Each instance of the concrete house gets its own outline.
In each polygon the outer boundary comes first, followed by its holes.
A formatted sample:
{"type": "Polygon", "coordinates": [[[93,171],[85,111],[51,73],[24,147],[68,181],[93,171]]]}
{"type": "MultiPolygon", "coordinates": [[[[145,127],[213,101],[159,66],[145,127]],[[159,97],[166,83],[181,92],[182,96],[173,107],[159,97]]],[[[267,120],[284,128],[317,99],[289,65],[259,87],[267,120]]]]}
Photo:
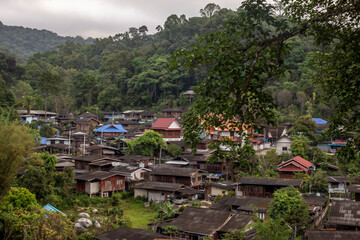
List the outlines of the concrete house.
{"type": "Polygon", "coordinates": [[[280,155],[284,153],[291,153],[290,147],[291,145],[292,140],[289,138],[285,136],[282,137],[276,141],[275,145],[276,147],[276,152],[279,156],[280,155]]]}
{"type": "Polygon", "coordinates": [[[345,196],[348,195],[349,189],[350,181],[354,180],[346,176],[328,176],[327,181],[328,179],[328,188],[329,198],[333,200],[345,200],[345,196]]]}
{"type": "Polygon", "coordinates": [[[85,192],[91,196],[109,197],[112,193],[118,191],[125,191],[125,177],[121,174],[114,172],[96,171],[94,172],[89,172],[78,175],[75,177],[76,183],[76,190],[85,192]]]}

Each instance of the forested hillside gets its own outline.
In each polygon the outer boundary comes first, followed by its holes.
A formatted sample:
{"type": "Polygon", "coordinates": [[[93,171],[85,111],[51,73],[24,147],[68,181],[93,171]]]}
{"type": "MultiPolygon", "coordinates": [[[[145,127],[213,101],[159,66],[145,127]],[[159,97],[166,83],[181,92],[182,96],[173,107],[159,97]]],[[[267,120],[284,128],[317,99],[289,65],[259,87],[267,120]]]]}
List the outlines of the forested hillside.
{"type": "MultiPolygon", "coordinates": [[[[42,109],[46,98],[48,109],[59,113],[80,112],[87,110],[98,111],[122,111],[132,108],[159,110],[166,107],[179,107],[186,108],[189,104],[189,99],[185,97],[183,93],[206,77],[207,68],[203,67],[188,72],[179,66],[169,69],[173,53],[178,49],[188,49],[196,43],[201,35],[205,34],[214,33],[222,28],[227,20],[237,15],[234,11],[226,9],[218,9],[208,5],[202,12],[202,16],[189,18],[184,15],[172,15],[168,17],[164,24],[157,27],[157,33],[153,35],[147,34],[148,30],[146,26],[132,27],[124,33],[119,33],[112,37],[97,39],[91,44],[82,44],[69,41],[61,45],[57,49],[33,55],[22,68],[23,72],[20,76],[4,79],[8,88],[13,90],[18,104],[23,104],[25,98],[33,100],[24,104],[42,109]]],[[[310,38],[302,36],[292,38],[287,42],[291,47],[285,63],[291,70],[280,79],[271,79],[264,90],[270,92],[278,105],[278,121],[294,121],[299,116],[308,112],[317,117],[329,118],[333,111],[331,102],[324,102],[320,101],[321,92],[313,87],[312,80],[317,70],[316,66],[310,64],[314,52],[322,49],[317,49],[310,38]]],[[[3,76],[6,71],[2,68],[3,76]]],[[[23,34],[16,34],[21,38],[23,34]]]]}
{"type": "Polygon", "coordinates": [[[24,60],[35,53],[39,52],[43,52],[55,49],[59,44],[63,44],[67,41],[72,41],[78,43],[90,43],[94,40],[90,38],[85,40],[81,36],[73,37],[63,37],[59,36],[55,33],[45,30],[41,30],[26,28],[19,26],[10,26],[4,25],[0,20],[0,50],[7,51],[8,53],[12,53],[16,54],[18,59],[24,60]]]}

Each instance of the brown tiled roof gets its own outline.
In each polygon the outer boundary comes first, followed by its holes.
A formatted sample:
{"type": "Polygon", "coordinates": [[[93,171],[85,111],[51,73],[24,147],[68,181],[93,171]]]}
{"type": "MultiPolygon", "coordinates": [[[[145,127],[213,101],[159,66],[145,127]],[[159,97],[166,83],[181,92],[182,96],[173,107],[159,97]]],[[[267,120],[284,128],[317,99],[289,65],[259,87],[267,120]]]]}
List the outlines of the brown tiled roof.
{"type": "Polygon", "coordinates": [[[178,217],[162,223],[161,222],[160,226],[173,225],[178,227],[178,231],[183,232],[204,235],[209,235],[215,232],[228,220],[232,213],[228,211],[223,211],[211,209],[190,207],[186,207],[185,209],[178,217]]]}
{"type": "Polygon", "coordinates": [[[239,230],[243,229],[245,227],[250,223],[252,215],[236,214],[234,214],[231,218],[218,232],[225,233],[233,232],[239,230]]]}
{"type": "Polygon", "coordinates": [[[186,168],[168,167],[164,166],[160,166],[156,168],[151,172],[151,175],[155,175],[170,176],[179,176],[188,177],[197,172],[203,170],[196,169],[186,168]]]}
{"type": "Polygon", "coordinates": [[[143,229],[129,228],[118,228],[102,234],[95,237],[95,239],[100,240],[119,240],[123,239],[130,240],[146,240],[165,239],[169,239],[169,237],[164,235],[148,231],[143,229]]]}
{"type": "Polygon", "coordinates": [[[145,189],[152,190],[165,191],[174,192],[184,186],[183,184],[172,183],[158,182],[140,182],[142,183],[138,183],[132,188],[137,189],[145,189]]]}
{"type": "Polygon", "coordinates": [[[75,179],[78,180],[87,181],[98,180],[102,180],[113,176],[120,175],[122,175],[121,174],[113,172],[99,171],[95,171],[97,172],[87,172],[76,176],[75,179]]]}
{"type": "Polygon", "coordinates": [[[281,186],[293,186],[298,187],[302,185],[303,181],[304,180],[298,179],[292,179],[278,178],[274,178],[254,177],[242,177],[238,182],[238,184],[243,185],[262,185],[281,186]]]}
{"type": "Polygon", "coordinates": [[[337,240],[335,239],[342,240],[359,240],[360,238],[360,232],[354,231],[325,231],[327,230],[322,231],[308,230],[310,231],[306,231],[305,235],[309,238],[306,239],[311,240],[337,240]]]}
{"type": "Polygon", "coordinates": [[[360,225],[360,202],[355,202],[343,201],[341,202],[334,202],[334,205],[331,207],[330,212],[328,218],[328,225],[337,225],[354,226],[359,227],[360,225]]]}

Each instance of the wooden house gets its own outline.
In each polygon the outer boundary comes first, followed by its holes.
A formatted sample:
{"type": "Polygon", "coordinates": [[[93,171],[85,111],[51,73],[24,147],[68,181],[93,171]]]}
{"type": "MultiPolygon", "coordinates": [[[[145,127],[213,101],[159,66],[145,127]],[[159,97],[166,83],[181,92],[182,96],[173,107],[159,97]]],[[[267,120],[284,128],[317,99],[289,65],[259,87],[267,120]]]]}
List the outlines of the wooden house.
{"type": "Polygon", "coordinates": [[[352,184],[348,186],[348,192],[352,193],[353,195],[354,193],[354,197],[355,201],[360,201],[360,184],[352,184]]]}
{"type": "Polygon", "coordinates": [[[328,183],[328,188],[329,198],[333,200],[345,200],[347,195],[348,195],[349,190],[348,189],[351,181],[353,181],[353,179],[346,176],[329,176],[327,177],[328,183]]]}
{"type": "Polygon", "coordinates": [[[167,108],[169,109],[165,109],[161,111],[161,115],[163,118],[170,117],[181,118],[185,112],[185,110],[177,109],[173,109],[167,108]]]}
{"type": "Polygon", "coordinates": [[[272,198],[274,192],[278,189],[290,186],[300,189],[302,186],[304,180],[300,179],[293,179],[275,178],[253,177],[242,177],[237,183],[236,196],[248,196],[261,197],[272,198]]]}
{"type": "Polygon", "coordinates": [[[99,155],[84,155],[82,156],[78,156],[73,158],[75,162],[75,170],[77,173],[81,173],[89,171],[97,171],[101,170],[104,171],[108,171],[114,167],[119,161],[120,160],[116,159],[110,157],[99,155]]]}
{"type": "Polygon", "coordinates": [[[231,191],[235,191],[235,183],[233,182],[207,182],[204,184],[205,190],[204,196],[206,201],[212,200],[217,196],[225,194],[227,194],[231,191]]]}
{"type": "Polygon", "coordinates": [[[176,140],[180,141],[182,138],[181,134],[182,130],[182,129],[176,118],[158,118],[154,123],[151,128],[151,130],[153,130],[156,132],[160,133],[165,141],[176,141],[176,140]]]}
{"type": "Polygon", "coordinates": [[[38,119],[45,119],[55,118],[57,114],[54,112],[47,111],[41,110],[30,110],[29,114],[27,111],[28,110],[16,110],[17,114],[20,115],[31,115],[37,118],[38,119]],[[45,117],[46,115],[46,118],[45,117]]]}
{"type": "Polygon", "coordinates": [[[196,200],[199,192],[182,184],[175,183],[157,182],[141,182],[137,183],[133,186],[134,192],[134,197],[142,197],[146,198],[149,202],[155,202],[174,201],[178,199],[183,199],[196,200]]]}
{"type": "Polygon", "coordinates": [[[151,171],[151,170],[148,169],[143,167],[131,166],[125,163],[122,163],[118,166],[117,166],[110,170],[110,172],[117,172],[125,176],[126,182],[126,187],[127,189],[131,189],[133,187],[134,183],[136,183],[145,179],[147,173],[151,171]]]}
{"type": "Polygon", "coordinates": [[[217,202],[213,204],[209,207],[212,209],[222,210],[226,210],[239,213],[240,214],[244,214],[252,216],[255,212],[260,219],[266,219],[267,217],[267,212],[270,207],[270,202],[274,199],[270,198],[257,197],[247,196],[234,196],[230,197],[224,197],[216,201],[217,202]]]}
{"type": "Polygon", "coordinates": [[[94,155],[111,156],[116,156],[121,154],[120,150],[114,147],[109,146],[105,145],[101,145],[99,144],[97,145],[93,145],[87,148],[87,152],[88,151],[90,155],[94,155]]]}
{"type": "Polygon", "coordinates": [[[310,162],[299,156],[297,156],[281,163],[277,166],[277,170],[280,174],[280,178],[293,178],[294,174],[297,173],[303,173],[310,174],[315,168],[315,166],[310,162]]]}
{"type": "Polygon", "coordinates": [[[203,183],[202,173],[206,171],[197,169],[185,168],[170,167],[164,166],[159,166],[153,170],[150,174],[152,177],[153,181],[160,182],[174,183],[183,184],[190,187],[197,188],[203,183]]]}
{"type": "Polygon", "coordinates": [[[154,122],[152,121],[156,120],[156,118],[157,112],[153,112],[147,111],[146,112],[142,112],[140,115],[140,120],[144,122],[154,122]]]}
{"type": "Polygon", "coordinates": [[[127,120],[133,120],[137,121],[141,119],[141,113],[145,112],[145,110],[128,110],[123,112],[124,116],[124,119],[127,120]]]}
{"type": "Polygon", "coordinates": [[[118,156],[117,158],[120,162],[125,163],[126,163],[130,166],[141,167],[149,167],[154,166],[155,162],[154,158],[148,157],[150,156],[132,155],[125,155],[123,156],[118,156]]]}
{"type": "Polygon", "coordinates": [[[118,173],[114,172],[98,171],[93,172],[89,172],[78,175],[75,177],[76,183],[76,190],[85,192],[91,196],[109,197],[112,193],[118,191],[125,191],[125,177],[118,173]]]}

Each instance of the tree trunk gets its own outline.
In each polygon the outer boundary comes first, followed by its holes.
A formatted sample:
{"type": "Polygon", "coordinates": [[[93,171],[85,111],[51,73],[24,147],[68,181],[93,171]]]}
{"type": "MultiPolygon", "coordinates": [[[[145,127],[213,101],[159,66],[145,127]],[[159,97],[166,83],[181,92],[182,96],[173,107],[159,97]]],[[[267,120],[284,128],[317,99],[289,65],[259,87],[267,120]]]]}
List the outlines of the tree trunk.
{"type": "Polygon", "coordinates": [[[44,100],[44,106],[45,110],[44,108],[45,112],[45,120],[47,117],[47,101],[48,95],[49,94],[45,93],[44,100]]]}

